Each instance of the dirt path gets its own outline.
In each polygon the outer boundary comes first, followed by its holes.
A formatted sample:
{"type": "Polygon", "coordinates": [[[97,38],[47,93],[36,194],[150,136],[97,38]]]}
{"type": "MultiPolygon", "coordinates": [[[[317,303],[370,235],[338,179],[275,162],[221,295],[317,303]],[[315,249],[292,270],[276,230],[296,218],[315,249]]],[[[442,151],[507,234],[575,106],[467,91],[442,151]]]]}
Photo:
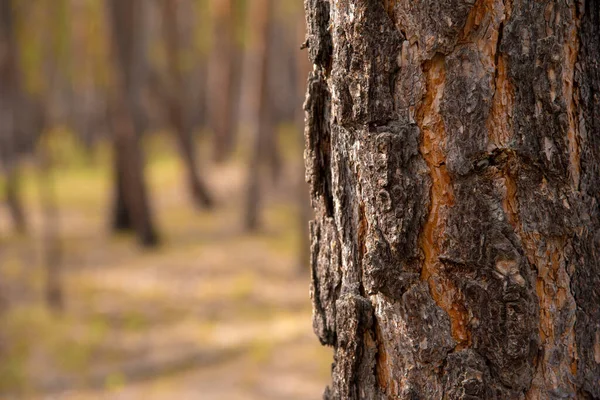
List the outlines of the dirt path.
{"type": "MultiPolygon", "coordinates": [[[[297,232],[293,206],[282,200],[271,199],[265,214],[265,229],[258,235],[246,235],[241,231],[238,199],[242,176],[239,169],[231,166],[211,171],[211,184],[221,202],[218,209],[210,213],[194,211],[189,203],[180,179],[181,173],[172,160],[153,165],[150,172],[154,200],[164,244],[159,250],[145,252],[137,248],[131,237],[110,238],[104,223],[108,183],[101,178],[62,176],[57,185],[61,193],[69,192],[69,187],[90,186],[65,195],[61,211],[65,256],[66,315],[56,318],[44,310],[40,296],[44,273],[39,270],[39,244],[37,240],[4,236],[0,256],[0,271],[8,289],[11,306],[6,322],[9,342],[13,345],[0,381],[6,392],[1,398],[107,399],[319,399],[328,379],[332,353],[321,347],[312,332],[307,273],[298,273],[296,252],[297,232]]],[[[36,237],[39,218],[34,211],[32,236],[36,237]]],[[[2,215],[2,232],[8,231],[6,216],[2,215]]]]}

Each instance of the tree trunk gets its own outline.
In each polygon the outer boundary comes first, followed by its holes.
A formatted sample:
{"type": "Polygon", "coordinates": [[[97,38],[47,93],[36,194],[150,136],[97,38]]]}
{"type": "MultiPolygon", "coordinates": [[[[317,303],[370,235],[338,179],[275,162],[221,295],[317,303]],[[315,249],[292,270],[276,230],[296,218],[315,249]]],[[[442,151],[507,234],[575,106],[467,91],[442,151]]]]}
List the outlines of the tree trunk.
{"type": "Polygon", "coordinates": [[[16,117],[20,111],[18,103],[21,99],[20,78],[18,68],[18,51],[16,39],[16,30],[13,12],[13,2],[5,0],[0,3],[0,50],[0,72],[0,156],[6,179],[5,192],[7,205],[16,231],[22,233],[26,231],[26,223],[25,214],[20,195],[18,160],[17,131],[20,118],[16,117]]]}
{"type": "Polygon", "coordinates": [[[192,135],[191,122],[185,108],[185,94],[183,78],[179,60],[180,56],[177,10],[177,0],[169,0],[164,2],[164,11],[165,40],[169,74],[171,81],[171,92],[167,93],[167,105],[170,122],[176,134],[179,148],[185,165],[190,189],[196,205],[202,208],[210,208],[213,203],[205,184],[199,175],[196,149],[192,135]]]}
{"type": "Polygon", "coordinates": [[[554,2],[546,0],[335,0],[305,0],[310,58],[313,64],[306,103],[306,165],[316,217],[311,224],[312,290],[315,331],[323,343],[334,347],[333,383],[325,392],[326,399],[600,399],[600,268],[600,170],[600,0],[554,2]]]}
{"type": "Polygon", "coordinates": [[[255,0],[250,4],[249,19],[253,34],[247,60],[247,78],[252,82],[247,86],[249,91],[250,124],[250,135],[252,142],[250,158],[248,167],[247,190],[245,210],[245,227],[249,230],[255,230],[260,226],[259,216],[261,205],[260,169],[265,161],[265,157],[269,157],[269,151],[275,151],[269,140],[272,128],[269,117],[268,97],[267,88],[270,20],[273,5],[271,0],[255,0]]]}
{"type": "Polygon", "coordinates": [[[6,172],[6,183],[5,187],[6,195],[6,199],[15,231],[21,234],[25,233],[27,230],[27,226],[24,209],[22,203],[20,192],[20,175],[16,165],[11,165],[13,166],[7,165],[6,172]]]}
{"type": "Polygon", "coordinates": [[[123,187],[124,183],[123,172],[120,167],[120,165],[117,157],[115,156],[113,161],[114,165],[114,179],[115,184],[113,206],[112,204],[113,209],[111,214],[113,219],[112,222],[112,229],[117,232],[129,232],[133,230],[133,222],[125,201],[125,188],[123,187]]]}
{"type": "Polygon", "coordinates": [[[41,206],[43,217],[42,235],[44,267],[46,273],[45,298],[48,307],[55,312],[59,313],[64,310],[64,301],[62,272],[61,270],[63,250],[60,238],[59,211],[55,190],[53,173],[52,172],[52,155],[50,154],[45,141],[42,140],[39,144],[39,150],[37,157],[39,164],[38,180],[41,206]]]}
{"type": "MultiPolygon", "coordinates": [[[[142,245],[153,246],[157,244],[158,240],[154,226],[144,177],[142,153],[139,141],[143,128],[142,112],[140,104],[140,91],[144,76],[143,50],[141,45],[142,33],[142,11],[144,2],[140,0],[108,0],[110,21],[112,32],[112,48],[115,66],[115,85],[111,107],[111,120],[114,133],[114,146],[116,173],[119,177],[116,181],[116,201],[113,212],[126,211],[142,245]],[[124,210],[118,207],[125,205],[124,210]]],[[[118,215],[114,215],[113,222],[119,221],[118,215]]]]}
{"type": "Polygon", "coordinates": [[[233,100],[234,45],[233,4],[232,0],[211,0],[211,10],[213,18],[213,26],[212,49],[209,60],[208,71],[208,78],[207,103],[210,125],[214,135],[214,159],[218,162],[224,161],[230,155],[234,147],[233,100]]]}

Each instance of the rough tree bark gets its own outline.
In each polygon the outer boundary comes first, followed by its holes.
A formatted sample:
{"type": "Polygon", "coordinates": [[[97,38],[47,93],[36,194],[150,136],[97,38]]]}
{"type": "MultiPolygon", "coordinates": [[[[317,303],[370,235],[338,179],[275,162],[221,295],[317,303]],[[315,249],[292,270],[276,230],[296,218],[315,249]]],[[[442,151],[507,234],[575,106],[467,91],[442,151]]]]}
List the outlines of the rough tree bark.
{"type": "Polygon", "coordinates": [[[154,226],[144,177],[142,153],[139,141],[143,128],[143,119],[141,114],[140,95],[144,66],[141,42],[143,32],[142,25],[143,0],[107,0],[110,26],[112,30],[112,48],[115,66],[114,92],[112,96],[110,115],[114,135],[115,169],[115,200],[113,208],[113,229],[118,230],[132,227],[135,231],[141,244],[145,246],[155,246],[158,240],[154,226]]]}
{"type": "MultiPolygon", "coordinates": [[[[310,64],[303,47],[306,34],[306,24],[300,12],[296,29],[296,40],[295,44],[299,47],[294,47],[295,54],[297,81],[297,93],[298,99],[296,103],[297,110],[295,118],[299,133],[299,139],[303,141],[304,119],[304,110],[302,106],[304,101],[304,93],[306,92],[307,78],[310,71],[310,64]]],[[[300,230],[299,255],[298,261],[299,273],[306,273],[310,264],[310,253],[309,224],[312,214],[312,210],[310,206],[310,199],[308,195],[308,186],[305,179],[304,169],[300,169],[298,179],[298,192],[297,197],[298,219],[300,230]]]]}
{"type": "Polygon", "coordinates": [[[196,149],[192,132],[192,125],[185,104],[184,79],[182,75],[180,59],[180,44],[178,28],[178,0],[169,0],[163,2],[163,7],[166,53],[169,75],[171,81],[169,86],[171,90],[166,93],[166,101],[170,123],[175,131],[179,149],[185,164],[189,187],[195,203],[199,208],[211,208],[213,202],[208,190],[198,171],[198,163],[196,149]]]}
{"type": "Polygon", "coordinates": [[[313,64],[306,103],[306,165],[316,217],[311,226],[314,328],[322,343],[334,347],[333,382],[324,394],[326,399],[600,399],[600,209],[600,0],[565,1],[531,0],[305,0],[310,58],[313,64]]]}

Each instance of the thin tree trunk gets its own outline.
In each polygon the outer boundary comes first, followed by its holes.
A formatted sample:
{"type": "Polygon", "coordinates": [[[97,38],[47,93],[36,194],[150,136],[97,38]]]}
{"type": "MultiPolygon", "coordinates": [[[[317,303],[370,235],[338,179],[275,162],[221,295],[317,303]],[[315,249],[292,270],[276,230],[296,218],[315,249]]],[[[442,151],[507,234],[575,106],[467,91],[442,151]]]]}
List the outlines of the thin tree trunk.
{"type": "Polygon", "coordinates": [[[209,121],[214,134],[214,159],[218,162],[223,161],[232,154],[235,140],[233,119],[234,113],[233,101],[234,43],[233,8],[233,0],[211,0],[213,19],[212,49],[208,63],[208,85],[206,106],[208,107],[209,121]]]}
{"type": "MultiPolygon", "coordinates": [[[[68,6],[66,0],[61,0],[58,4],[60,16],[58,20],[52,20],[51,29],[56,35],[50,40],[45,41],[42,50],[44,64],[39,67],[46,72],[47,82],[46,89],[35,98],[23,98],[19,106],[26,117],[20,119],[19,128],[21,133],[35,141],[35,154],[38,169],[37,173],[39,194],[42,217],[41,227],[42,253],[44,271],[46,275],[44,291],[45,300],[48,308],[56,313],[64,312],[64,288],[62,276],[62,265],[63,251],[60,238],[60,224],[58,200],[55,191],[52,169],[53,160],[49,140],[45,134],[52,118],[57,116],[52,108],[54,95],[64,93],[64,88],[60,85],[65,83],[60,71],[64,63],[64,47],[60,40],[60,30],[64,29],[63,25],[68,6]]],[[[59,120],[63,117],[62,110],[59,105],[59,120]]]]}
{"type": "Polygon", "coordinates": [[[129,232],[133,230],[133,222],[125,201],[123,172],[119,166],[119,162],[116,156],[113,161],[114,165],[114,178],[116,183],[114,193],[113,208],[112,215],[113,219],[112,224],[112,229],[117,232],[129,232]]]}
{"type": "Polygon", "coordinates": [[[177,12],[177,0],[166,0],[164,4],[165,40],[169,74],[172,81],[173,92],[167,95],[168,108],[170,120],[177,137],[179,149],[186,167],[189,185],[194,200],[197,206],[204,208],[210,208],[213,204],[212,199],[198,171],[197,153],[192,135],[191,122],[185,110],[184,97],[184,84],[179,60],[180,52],[177,12]]]}
{"type": "Polygon", "coordinates": [[[264,149],[263,154],[267,155],[268,159],[267,160],[271,178],[271,181],[274,185],[278,183],[283,173],[284,164],[280,150],[277,125],[273,115],[273,109],[270,105],[266,107],[263,126],[264,132],[263,143],[264,149]]]}
{"type": "MultiPolygon", "coordinates": [[[[267,113],[265,117],[265,130],[263,141],[265,147],[266,165],[272,182],[275,186],[284,174],[284,164],[280,148],[278,129],[281,123],[288,123],[297,116],[285,112],[293,107],[296,98],[294,94],[294,80],[289,78],[294,72],[295,60],[292,55],[294,49],[290,49],[290,38],[285,34],[290,30],[281,19],[275,18],[274,12],[281,3],[273,3],[267,36],[268,37],[267,56],[266,61],[267,65],[268,77],[265,83],[267,95],[267,113]]],[[[294,33],[292,30],[292,37],[295,37],[294,33]]]]}
{"type": "Polygon", "coordinates": [[[140,91],[144,76],[144,59],[141,43],[143,32],[142,10],[144,2],[140,0],[108,0],[109,16],[112,32],[112,48],[115,66],[115,91],[110,111],[114,136],[115,166],[120,178],[116,180],[116,203],[113,211],[118,212],[120,203],[124,205],[141,244],[145,246],[154,246],[159,241],[154,227],[144,175],[142,152],[139,144],[144,124],[140,101],[140,91]]]}
{"type": "Polygon", "coordinates": [[[24,210],[20,194],[20,175],[16,166],[7,168],[6,185],[5,187],[7,204],[9,208],[15,231],[22,234],[26,232],[27,226],[24,210]]]}
{"type": "Polygon", "coordinates": [[[122,221],[130,220],[141,244],[148,247],[155,246],[159,241],[152,220],[152,215],[149,206],[149,200],[143,172],[143,165],[139,140],[131,116],[131,111],[127,111],[127,106],[122,104],[113,108],[113,127],[115,134],[114,143],[117,173],[121,176],[116,185],[117,194],[114,212],[127,212],[127,217],[122,217],[122,221]],[[118,209],[125,204],[125,209],[118,209]]]}
{"type": "Polygon", "coordinates": [[[455,0],[451,1],[305,0],[309,35],[309,53],[315,69],[310,74],[307,102],[306,163],[316,217],[311,226],[314,328],[322,343],[334,347],[333,383],[325,392],[326,399],[600,399],[600,268],[600,191],[600,0],[554,2],[547,0],[455,0]]]}
{"type": "Polygon", "coordinates": [[[62,247],[60,239],[59,212],[55,190],[51,156],[43,142],[39,144],[40,151],[37,156],[39,164],[38,179],[41,206],[43,218],[42,235],[44,269],[46,273],[45,297],[48,307],[55,312],[62,312],[64,309],[64,301],[61,266],[62,264],[62,247]]]}
{"type": "Polygon", "coordinates": [[[17,62],[18,55],[13,14],[13,5],[11,1],[5,0],[0,3],[0,49],[4,49],[0,54],[0,155],[6,179],[6,184],[5,188],[7,205],[10,212],[14,227],[17,232],[22,233],[26,231],[26,220],[19,189],[18,150],[16,143],[19,119],[17,115],[21,110],[17,107],[21,97],[20,79],[17,62]]]}
{"type": "Polygon", "coordinates": [[[259,214],[261,206],[260,168],[265,158],[269,156],[268,151],[270,150],[268,144],[271,126],[269,122],[269,113],[267,88],[268,68],[268,47],[272,4],[272,0],[256,0],[251,3],[248,15],[253,34],[248,55],[247,74],[246,78],[251,81],[249,86],[251,98],[249,103],[251,120],[250,127],[250,136],[253,141],[248,169],[246,203],[245,208],[245,226],[247,230],[256,230],[260,224],[259,214]]]}

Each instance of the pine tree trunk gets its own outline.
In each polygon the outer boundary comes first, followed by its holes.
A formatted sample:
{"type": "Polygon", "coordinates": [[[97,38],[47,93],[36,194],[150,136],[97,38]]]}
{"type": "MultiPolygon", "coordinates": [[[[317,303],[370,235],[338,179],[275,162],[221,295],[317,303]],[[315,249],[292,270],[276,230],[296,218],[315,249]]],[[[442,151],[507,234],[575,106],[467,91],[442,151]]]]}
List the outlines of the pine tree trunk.
{"type": "Polygon", "coordinates": [[[246,67],[246,78],[250,80],[249,91],[251,99],[248,105],[252,120],[250,124],[250,134],[252,142],[251,151],[248,167],[247,188],[244,221],[246,229],[250,231],[258,229],[260,222],[260,212],[262,200],[260,183],[261,179],[260,168],[265,162],[265,158],[269,157],[269,151],[275,151],[269,137],[272,133],[268,103],[268,94],[267,90],[270,23],[273,5],[272,0],[254,0],[250,5],[248,20],[252,27],[253,36],[251,42],[246,67]]]}
{"type": "Polygon", "coordinates": [[[142,20],[143,0],[108,0],[108,9],[110,24],[112,31],[112,46],[115,68],[114,90],[110,113],[114,135],[115,171],[118,176],[115,182],[115,199],[113,220],[115,229],[123,228],[117,222],[130,221],[142,246],[155,246],[158,240],[154,226],[144,174],[142,151],[140,147],[140,138],[144,125],[140,101],[140,93],[144,75],[143,50],[141,44],[143,31],[142,20]],[[118,213],[128,213],[127,218],[118,213]]]}
{"type": "Polygon", "coordinates": [[[47,146],[47,141],[43,141],[39,145],[37,157],[39,166],[38,175],[38,182],[40,202],[43,218],[42,235],[44,268],[46,275],[45,288],[45,297],[47,306],[53,311],[57,313],[63,312],[65,307],[62,272],[62,266],[63,250],[60,237],[60,225],[59,210],[54,181],[54,175],[52,171],[52,156],[47,146]]]}
{"type": "Polygon", "coordinates": [[[571,1],[525,0],[305,0],[310,58],[315,67],[310,75],[306,106],[306,165],[316,217],[311,226],[314,328],[322,343],[334,347],[333,383],[325,392],[326,399],[600,399],[600,212],[600,4],[599,0],[571,1]]]}
{"type": "Polygon", "coordinates": [[[18,53],[15,22],[13,9],[14,5],[12,1],[5,0],[0,3],[0,141],[0,157],[5,176],[5,188],[6,202],[16,231],[23,234],[26,230],[26,222],[25,213],[20,194],[20,175],[18,169],[19,158],[17,145],[19,122],[18,115],[21,111],[18,104],[21,99],[21,88],[18,67],[18,53]]]}
{"type": "Polygon", "coordinates": [[[232,0],[211,0],[213,24],[212,50],[210,56],[208,68],[208,78],[207,105],[210,125],[214,134],[214,159],[219,163],[231,155],[234,143],[233,102],[234,43],[233,4],[232,0]]]}
{"type": "Polygon", "coordinates": [[[125,194],[123,171],[117,158],[115,155],[113,162],[113,168],[114,174],[113,178],[115,183],[114,194],[113,192],[114,197],[112,205],[112,210],[111,214],[112,218],[111,228],[116,232],[131,232],[134,228],[132,219],[125,202],[125,194]]]}
{"type": "Polygon", "coordinates": [[[184,81],[179,60],[180,56],[180,44],[178,28],[178,7],[177,0],[166,0],[163,5],[167,61],[172,90],[167,94],[167,105],[170,122],[175,132],[181,156],[185,164],[189,187],[195,204],[201,208],[210,208],[213,204],[212,199],[206,186],[199,173],[196,149],[192,134],[192,125],[185,106],[185,98],[184,81]]]}

